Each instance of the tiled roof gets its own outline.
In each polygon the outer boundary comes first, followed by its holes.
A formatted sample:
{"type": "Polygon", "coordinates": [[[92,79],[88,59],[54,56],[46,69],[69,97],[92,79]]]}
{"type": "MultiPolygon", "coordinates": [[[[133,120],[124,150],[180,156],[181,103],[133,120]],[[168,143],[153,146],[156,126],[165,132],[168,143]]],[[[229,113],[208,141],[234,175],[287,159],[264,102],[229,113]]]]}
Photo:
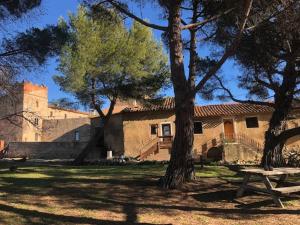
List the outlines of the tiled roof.
{"type": "Polygon", "coordinates": [[[242,115],[246,114],[265,113],[272,112],[273,109],[271,107],[258,105],[248,104],[231,103],[231,104],[208,105],[206,106],[196,106],[195,109],[195,116],[198,117],[202,117],[221,116],[225,116],[242,115]]]}
{"type": "Polygon", "coordinates": [[[175,107],[175,103],[174,98],[166,98],[162,101],[160,101],[155,104],[151,104],[143,106],[127,107],[122,111],[125,112],[137,112],[154,111],[159,111],[164,110],[162,111],[169,110],[174,110],[175,107]]]}
{"type": "Polygon", "coordinates": [[[64,107],[60,107],[50,104],[48,104],[48,108],[60,110],[70,112],[81,114],[86,115],[91,115],[90,113],[76,110],[63,108],[64,107]]]}
{"type": "MultiPolygon", "coordinates": [[[[203,117],[224,116],[228,116],[248,114],[263,113],[273,112],[271,107],[259,105],[247,104],[234,103],[230,103],[228,104],[209,105],[203,106],[195,106],[195,117],[203,117]]],[[[142,112],[157,111],[161,111],[174,110],[175,108],[175,103],[173,98],[167,98],[160,104],[140,107],[133,107],[129,108],[129,107],[124,109],[123,112],[142,112]]]]}

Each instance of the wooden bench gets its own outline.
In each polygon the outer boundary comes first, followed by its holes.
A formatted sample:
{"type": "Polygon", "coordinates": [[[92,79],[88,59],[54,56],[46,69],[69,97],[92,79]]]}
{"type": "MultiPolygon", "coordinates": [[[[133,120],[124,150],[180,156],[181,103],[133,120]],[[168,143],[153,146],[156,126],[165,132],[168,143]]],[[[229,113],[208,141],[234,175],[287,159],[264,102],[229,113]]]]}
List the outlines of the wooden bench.
{"type": "Polygon", "coordinates": [[[300,192],[300,186],[291,186],[289,187],[273,188],[272,191],[278,194],[282,195],[286,194],[290,194],[300,192]]]}
{"type": "Polygon", "coordinates": [[[237,197],[241,197],[246,190],[251,190],[264,193],[270,195],[277,206],[284,208],[284,206],[279,196],[300,192],[300,186],[295,186],[283,187],[283,185],[288,176],[300,174],[300,169],[294,168],[276,168],[272,171],[266,171],[261,168],[251,168],[245,169],[239,171],[244,174],[244,179],[242,184],[237,192],[237,197]],[[260,179],[257,181],[261,181],[265,184],[265,188],[258,187],[253,185],[249,185],[250,180],[251,176],[255,176],[260,179]],[[279,176],[279,179],[275,180],[276,186],[274,187],[270,180],[270,177],[274,177],[279,176]]]}

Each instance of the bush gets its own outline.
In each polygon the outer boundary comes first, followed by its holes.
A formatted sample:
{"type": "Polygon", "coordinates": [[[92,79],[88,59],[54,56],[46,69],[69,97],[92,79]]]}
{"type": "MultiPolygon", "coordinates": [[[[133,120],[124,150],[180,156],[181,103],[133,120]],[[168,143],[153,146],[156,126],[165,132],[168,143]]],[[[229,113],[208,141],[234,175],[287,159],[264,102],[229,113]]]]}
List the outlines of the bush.
{"type": "Polygon", "coordinates": [[[291,150],[291,151],[285,153],[284,155],[285,161],[287,166],[292,167],[300,167],[300,152],[295,150],[291,150]]]}

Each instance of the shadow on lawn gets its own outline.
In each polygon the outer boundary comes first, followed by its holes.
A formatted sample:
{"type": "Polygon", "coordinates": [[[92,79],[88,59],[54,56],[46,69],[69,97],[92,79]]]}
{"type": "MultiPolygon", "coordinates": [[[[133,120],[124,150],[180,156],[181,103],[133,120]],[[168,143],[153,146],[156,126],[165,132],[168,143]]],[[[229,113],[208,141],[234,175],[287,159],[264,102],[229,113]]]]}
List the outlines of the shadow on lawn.
{"type": "MultiPolygon", "coordinates": [[[[114,213],[121,213],[126,215],[125,221],[116,222],[116,221],[97,219],[89,217],[61,215],[14,207],[9,205],[0,204],[0,211],[8,212],[18,214],[28,221],[26,224],[97,224],[117,225],[138,224],[150,225],[150,223],[138,223],[138,217],[139,213],[157,212],[172,216],[179,214],[180,212],[191,212],[197,214],[201,214],[212,217],[219,217],[237,219],[251,219],[273,214],[300,215],[300,210],[287,209],[267,208],[260,209],[255,207],[265,206],[272,201],[266,200],[260,196],[256,196],[258,204],[253,203],[247,204],[234,200],[238,183],[233,184],[217,178],[204,178],[188,185],[179,190],[163,190],[157,187],[157,175],[148,173],[146,177],[139,177],[143,172],[135,171],[133,174],[138,176],[131,177],[132,173],[126,167],[120,176],[115,175],[105,179],[101,176],[107,172],[110,174],[114,173],[105,168],[105,170],[93,169],[88,169],[77,174],[78,170],[71,171],[69,170],[57,171],[49,169],[45,171],[41,170],[27,169],[21,170],[21,173],[31,172],[37,171],[50,177],[44,178],[1,177],[1,181],[4,185],[0,186],[0,192],[4,193],[4,198],[7,202],[16,195],[15,202],[23,204],[30,204],[28,200],[22,199],[22,195],[31,196],[32,199],[38,199],[44,196],[54,196],[59,201],[55,204],[69,202],[68,209],[73,210],[79,209],[92,210],[104,210],[114,213]],[[74,178],[73,175],[86,176],[85,178],[74,178]],[[97,174],[100,170],[102,174],[97,174]]],[[[32,204],[39,207],[47,207],[47,202],[37,201],[31,203],[32,204]]]]}
{"type": "MultiPolygon", "coordinates": [[[[60,222],[63,224],[69,223],[72,224],[91,224],[112,225],[154,225],[156,224],[148,223],[140,223],[133,221],[130,219],[126,221],[114,221],[97,219],[86,217],[81,217],[83,216],[78,217],[72,216],[60,215],[43,212],[32,210],[17,208],[11,206],[0,204],[0,210],[8,212],[17,214],[21,216],[25,219],[27,223],[26,224],[38,225],[42,225],[51,223],[52,224],[58,224],[56,223],[60,222]],[[36,221],[36,219],[40,219],[40,221],[36,221]]],[[[0,221],[2,220],[0,217],[0,221]]]]}

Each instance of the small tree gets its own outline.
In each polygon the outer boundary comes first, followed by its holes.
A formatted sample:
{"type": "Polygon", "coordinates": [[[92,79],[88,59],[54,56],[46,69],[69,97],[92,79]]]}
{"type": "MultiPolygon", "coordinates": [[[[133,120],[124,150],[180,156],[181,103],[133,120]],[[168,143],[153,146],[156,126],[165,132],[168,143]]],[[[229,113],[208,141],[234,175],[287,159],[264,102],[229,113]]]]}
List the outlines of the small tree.
{"type": "MultiPolygon", "coordinates": [[[[283,166],[284,162],[282,153],[283,147],[287,139],[295,135],[300,134],[300,127],[287,129],[286,123],[291,115],[294,106],[299,101],[300,85],[300,12],[300,4],[297,0],[296,2],[274,18],[266,21],[254,30],[249,30],[241,41],[241,45],[236,54],[236,60],[244,67],[244,74],[239,76],[239,86],[247,90],[252,99],[246,100],[242,100],[235,98],[231,92],[221,83],[222,87],[233,100],[238,102],[263,105],[271,107],[274,109],[269,123],[269,127],[265,134],[265,141],[263,158],[261,164],[268,170],[275,166],[283,166]],[[274,100],[269,100],[271,96],[274,100]]],[[[224,43],[224,36],[218,40],[224,43]]]]}
{"type": "Polygon", "coordinates": [[[75,160],[75,164],[81,164],[89,152],[99,140],[103,139],[105,129],[113,112],[117,99],[138,98],[152,98],[156,96],[157,92],[167,80],[169,73],[166,57],[163,52],[161,44],[155,41],[150,30],[136,23],[133,24],[129,31],[125,27],[121,18],[113,11],[101,8],[98,13],[86,12],[88,11],[81,6],[78,11],[77,15],[70,15],[70,24],[69,31],[71,38],[64,48],[60,58],[59,69],[63,74],[54,78],[64,91],[72,93],[83,103],[90,106],[96,110],[101,118],[103,126],[103,129],[97,131],[92,139],[82,152],[75,160]],[[103,103],[107,101],[110,103],[108,113],[103,113],[103,103]]]}

